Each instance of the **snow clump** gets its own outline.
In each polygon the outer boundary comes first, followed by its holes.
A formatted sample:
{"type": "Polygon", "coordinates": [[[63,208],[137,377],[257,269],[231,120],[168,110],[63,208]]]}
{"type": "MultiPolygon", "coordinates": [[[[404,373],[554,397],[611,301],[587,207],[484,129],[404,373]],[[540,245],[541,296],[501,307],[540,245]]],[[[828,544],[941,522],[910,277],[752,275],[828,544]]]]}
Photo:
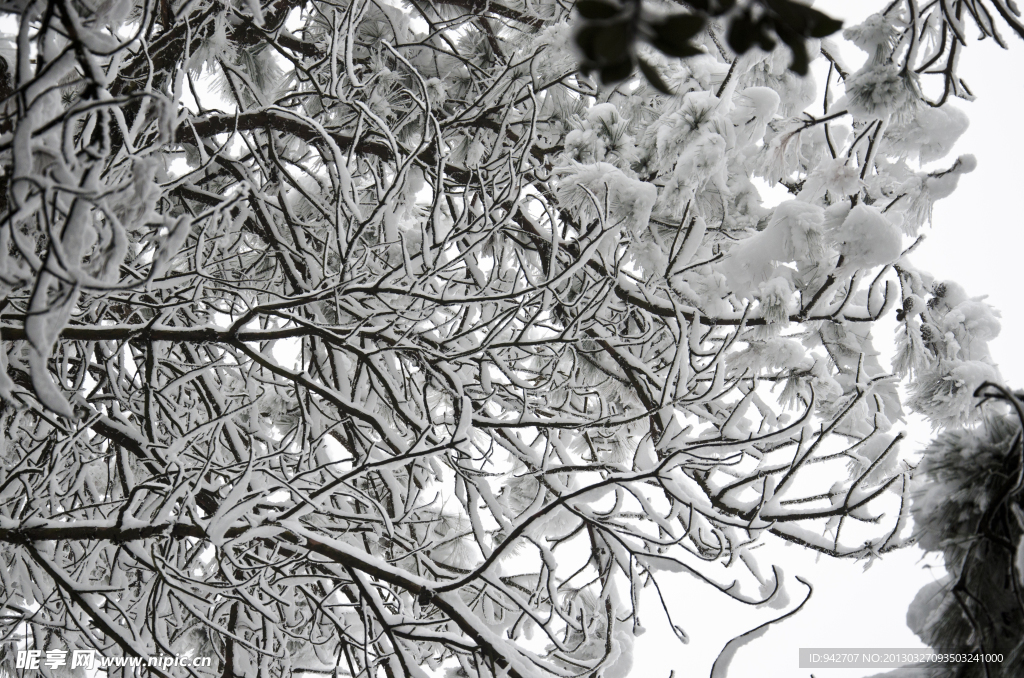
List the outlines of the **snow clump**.
{"type": "Polygon", "coordinates": [[[900,231],[875,207],[860,204],[851,209],[839,229],[832,234],[837,244],[837,248],[844,258],[844,266],[855,269],[868,268],[890,263],[898,259],[902,252],[902,237],[900,231]]]}
{"type": "Polygon", "coordinates": [[[734,246],[729,257],[720,268],[738,296],[748,295],[763,282],[772,277],[779,263],[785,263],[809,260],[816,263],[825,263],[830,255],[824,232],[824,210],[819,206],[794,200],[790,200],[779,205],[765,230],[750,237],[734,246]]]}

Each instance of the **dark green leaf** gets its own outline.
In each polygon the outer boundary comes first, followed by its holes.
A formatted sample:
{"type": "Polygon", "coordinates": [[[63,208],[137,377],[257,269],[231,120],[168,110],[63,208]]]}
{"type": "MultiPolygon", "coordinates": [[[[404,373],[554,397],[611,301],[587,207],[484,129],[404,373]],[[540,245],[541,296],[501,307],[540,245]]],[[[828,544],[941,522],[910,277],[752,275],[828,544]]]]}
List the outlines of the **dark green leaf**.
{"type": "Polygon", "coordinates": [[[703,50],[685,41],[675,42],[668,42],[657,39],[652,39],[651,44],[660,51],[667,55],[679,58],[685,58],[704,54],[703,50]]]}
{"type": "Polygon", "coordinates": [[[600,0],[578,0],[575,6],[576,10],[585,18],[595,20],[607,19],[613,17],[622,10],[619,6],[600,0]]]}
{"type": "Polygon", "coordinates": [[[758,43],[762,50],[767,52],[773,50],[777,43],[775,39],[774,34],[769,25],[765,22],[758,23],[758,43]]]}
{"type": "Polygon", "coordinates": [[[638,65],[641,71],[650,84],[656,89],[661,92],[669,95],[673,94],[654,66],[648,63],[643,59],[638,57],[638,65]]]}
{"type": "Polygon", "coordinates": [[[584,24],[575,32],[574,39],[586,59],[591,62],[596,61],[595,44],[600,27],[592,24],[584,24]]]}
{"type": "Polygon", "coordinates": [[[841,30],[843,25],[842,21],[828,16],[816,10],[811,10],[818,16],[813,20],[808,33],[809,37],[816,38],[824,38],[841,30]]]}
{"type": "Polygon", "coordinates": [[[720,16],[732,10],[736,3],[735,0],[717,0],[714,4],[716,7],[708,12],[713,16],[720,16]]]}
{"type": "Polygon", "coordinates": [[[809,59],[804,38],[785,27],[781,26],[777,28],[778,37],[789,46],[792,53],[792,60],[788,69],[802,76],[807,75],[809,68],[809,59]]]}
{"type": "Polygon", "coordinates": [[[788,0],[764,0],[782,23],[798,34],[805,37],[823,38],[836,32],[842,28],[842,22],[806,5],[788,0]]]}
{"type": "Polygon", "coordinates": [[[705,18],[697,15],[680,13],[667,16],[657,22],[650,25],[653,36],[649,42],[661,51],[671,56],[682,58],[693,56],[704,53],[688,41],[695,36],[702,31],[706,24],[705,18]]]}
{"type": "Polygon", "coordinates": [[[600,72],[601,80],[603,84],[613,84],[627,79],[633,73],[633,64],[631,59],[619,63],[610,65],[602,68],[600,72]]]}
{"type": "Polygon", "coordinates": [[[809,70],[809,58],[805,44],[802,42],[790,46],[792,53],[792,60],[789,66],[790,70],[799,75],[806,76],[809,70]]]}
{"type": "Polygon", "coordinates": [[[759,42],[760,34],[759,28],[749,16],[745,14],[735,18],[730,25],[727,34],[727,41],[731,49],[738,54],[744,54],[757,42],[759,42]]]}
{"type": "Polygon", "coordinates": [[[664,17],[652,27],[661,39],[678,38],[685,40],[691,38],[699,33],[704,29],[706,22],[703,17],[692,14],[678,13],[664,17]]]}
{"type": "Polygon", "coordinates": [[[599,27],[595,35],[593,46],[596,59],[600,64],[617,64],[627,59],[630,45],[630,34],[628,22],[623,21],[599,27]]]}
{"type": "Polygon", "coordinates": [[[764,1],[777,16],[781,23],[800,35],[806,35],[806,30],[808,22],[808,18],[803,10],[808,9],[809,11],[810,7],[786,0],[766,0],[764,1]]]}
{"type": "Polygon", "coordinates": [[[706,13],[712,16],[720,16],[730,11],[735,5],[735,0],[688,0],[688,4],[698,10],[706,13]]]}

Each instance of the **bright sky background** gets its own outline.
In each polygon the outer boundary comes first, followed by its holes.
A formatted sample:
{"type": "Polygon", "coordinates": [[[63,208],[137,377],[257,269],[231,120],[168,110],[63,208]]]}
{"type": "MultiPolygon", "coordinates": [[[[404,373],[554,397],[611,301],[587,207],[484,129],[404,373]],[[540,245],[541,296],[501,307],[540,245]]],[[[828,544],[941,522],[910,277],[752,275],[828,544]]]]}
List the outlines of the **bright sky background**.
{"type": "MultiPolygon", "coordinates": [[[[978,170],[963,177],[955,194],[935,205],[933,227],[924,231],[927,237],[911,259],[916,266],[940,279],[957,279],[971,296],[989,295],[987,301],[1002,312],[1002,333],[989,346],[1008,386],[1024,388],[1024,359],[1019,344],[1024,334],[1024,314],[1017,310],[1021,284],[1015,275],[1024,276],[1022,200],[1024,185],[1017,168],[1024,160],[1024,127],[1018,122],[1024,108],[1024,43],[1008,29],[1001,31],[1012,48],[1006,52],[990,41],[970,43],[960,60],[960,74],[978,99],[973,104],[956,99],[953,104],[968,114],[971,124],[949,157],[937,163],[948,167],[959,154],[972,153],[978,158],[978,170]]],[[[928,558],[916,547],[889,554],[864,572],[864,563],[828,559],[800,549],[769,543],[757,551],[764,563],[782,563],[794,605],[805,590],[793,577],[800,576],[814,584],[814,594],[803,610],[738,651],[728,678],[856,678],[885,673],[891,669],[798,669],[798,647],[924,648],[905,623],[906,609],[920,587],[943,574],[940,558],[928,558]]],[[[658,628],[665,618],[656,597],[647,598],[641,616],[649,632],[637,639],[632,677],[667,678],[673,669],[677,678],[709,676],[715,657],[728,640],[779,614],[772,609],[750,611],[693,580],[679,582],[675,591],[666,596],[671,607],[681,612],[672,620],[684,628],[692,640],[685,646],[658,628]]],[[[883,0],[816,0],[814,6],[852,26],[885,6],[883,0]]],[[[896,327],[894,322],[875,328],[876,346],[882,349],[896,327]]],[[[852,44],[843,54],[849,66],[857,68],[864,56],[852,44]]],[[[918,425],[911,430],[917,440],[927,440],[928,430],[918,425]]]]}

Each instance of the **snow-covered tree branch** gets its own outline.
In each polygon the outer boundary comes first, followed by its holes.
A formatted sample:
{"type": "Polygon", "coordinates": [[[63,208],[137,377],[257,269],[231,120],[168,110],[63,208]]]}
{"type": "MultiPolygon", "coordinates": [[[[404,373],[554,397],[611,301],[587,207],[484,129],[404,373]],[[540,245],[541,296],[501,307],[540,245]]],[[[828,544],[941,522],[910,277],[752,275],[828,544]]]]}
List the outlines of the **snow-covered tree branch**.
{"type": "MultiPolygon", "coordinates": [[[[835,557],[872,557],[902,546],[909,512],[908,465],[901,460],[904,383],[915,407],[944,427],[969,420],[974,388],[997,377],[984,343],[1000,329],[990,307],[914,268],[908,259],[933,208],[975,164],[965,155],[932,172],[921,166],[945,158],[968,121],[947,99],[970,94],[955,72],[966,19],[983,2],[899,0],[845,36],[870,56],[858,71],[843,64],[835,44],[814,39],[813,27],[774,50],[731,51],[727,30],[739,16],[753,26],[785,3],[731,3],[692,39],[701,54],[680,61],[646,45],[632,46],[674,95],[663,95],[638,74],[611,89],[578,71],[571,3],[386,0],[257,1],[31,0],[5,6],[11,37],[0,130],[0,396],[0,539],[3,643],[129,655],[214,655],[219,676],[285,676],[298,669],[356,675],[624,676],[633,636],[671,610],[658,578],[684,572],[750,606],[790,607],[784,574],[750,550],[765,533],[835,557]],[[892,370],[873,343],[872,325],[896,312],[900,328],[892,370]],[[789,68],[802,49],[812,68],[806,78],[789,68]],[[776,185],[792,195],[766,203],[761,193],[776,185]],[[653,590],[665,609],[642,607],[653,590]]],[[[648,3],[644,12],[697,11],[709,3],[648,3]]],[[[984,32],[996,33],[990,17],[973,14],[984,32]]]]}

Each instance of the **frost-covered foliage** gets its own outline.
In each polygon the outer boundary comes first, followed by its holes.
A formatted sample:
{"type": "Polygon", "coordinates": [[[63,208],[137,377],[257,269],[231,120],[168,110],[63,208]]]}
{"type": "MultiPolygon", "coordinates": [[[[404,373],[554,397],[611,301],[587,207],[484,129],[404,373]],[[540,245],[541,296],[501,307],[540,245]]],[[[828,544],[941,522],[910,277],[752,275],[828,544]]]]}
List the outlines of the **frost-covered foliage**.
{"type": "MultiPolygon", "coordinates": [[[[301,670],[372,676],[626,676],[633,638],[664,613],[650,602],[665,571],[690,573],[749,605],[787,606],[784,577],[750,550],[764,533],[835,556],[870,557],[900,546],[908,510],[899,383],[910,381],[915,406],[940,426],[967,420],[973,388],[995,374],[985,344],[1000,328],[989,306],[913,268],[905,252],[974,159],[964,156],[931,174],[918,165],[946,157],[966,122],[951,104],[930,99],[919,74],[957,53],[938,5],[902,0],[848,36],[869,54],[863,68],[850,74],[829,45],[808,47],[826,80],[794,76],[788,48],[731,55],[717,25],[698,36],[703,54],[683,61],[646,55],[677,94],[664,97],[637,80],[608,91],[576,71],[569,6],[542,2],[257,0],[187,2],[32,0],[18,4],[0,138],[0,339],[0,543],[5,662],[15,645],[145,656],[187,652],[214,657],[218,676],[287,676],[301,670]],[[872,323],[897,308],[901,326],[896,365],[889,370],[872,342],[872,323]],[[758,193],[765,183],[788,187],[792,198],[772,207],[758,193]]],[[[962,94],[952,69],[937,79],[962,94]]],[[[681,642],[700,632],[674,627],[681,642]]]]}
{"type": "Polygon", "coordinates": [[[1024,558],[1024,511],[1021,504],[1024,472],[1020,416],[1024,413],[1020,401],[1001,389],[986,385],[987,394],[1009,402],[1014,407],[990,408],[980,428],[942,433],[925,451],[923,459],[916,471],[911,507],[918,543],[923,550],[942,554],[947,574],[921,589],[911,604],[907,617],[908,625],[927,645],[945,652],[995,653],[1003,655],[1002,661],[988,663],[937,664],[907,668],[886,675],[895,678],[911,678],[916,675],[932,678],[1010,678],[1024,674],[1024,558]]]}

